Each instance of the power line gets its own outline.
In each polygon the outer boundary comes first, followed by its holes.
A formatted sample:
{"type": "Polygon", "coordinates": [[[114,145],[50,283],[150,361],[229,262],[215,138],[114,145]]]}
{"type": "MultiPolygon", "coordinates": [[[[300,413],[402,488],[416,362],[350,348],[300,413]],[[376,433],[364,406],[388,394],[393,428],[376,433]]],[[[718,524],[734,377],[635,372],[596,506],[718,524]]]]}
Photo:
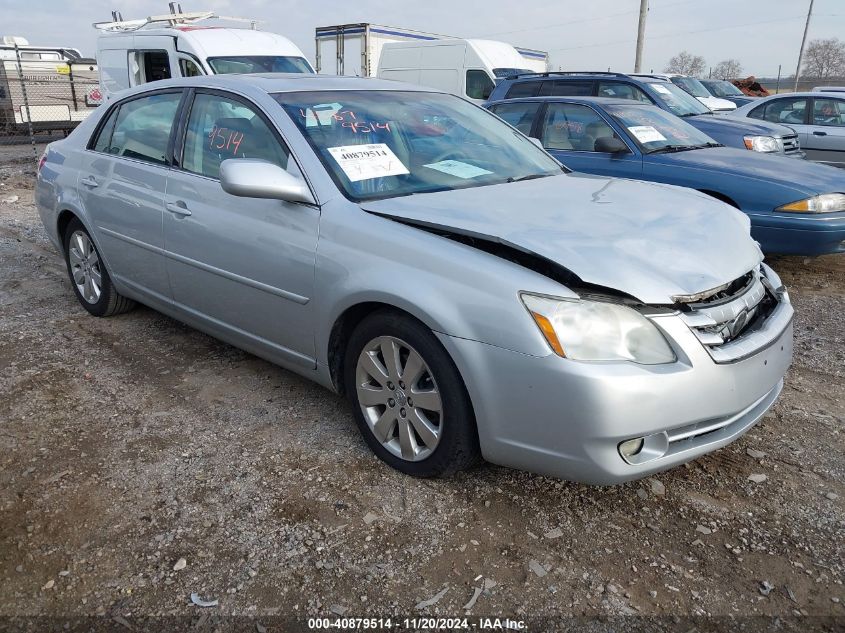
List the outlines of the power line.
{"type": "Polygon", "coordinates": [[[518,33],[554,28],[558,28],[578,24],[609,19],[611,18],[638,13],[638,11],[626,11],[619,13],[575,20],[561,23],[544,25],[543,26],[514,30],[483,34],[475,37],[488,37],[518,33]]]}
{"type": "MultiPolygon", "coordinates": [[[[556,28],[585,23],[605,20],[617,17],[625,16],[639,13],[639,10],[631,10],[612,14],[604,15],[552,24],[547,24],[540,26],[521,29],[497,32],[476,35],[475,37],[489,37],[534,31],[556,28]]],[[[681,1],[660,5],[656,7],[650,7],[650,11],[660,11],[667,8],[691,4],[700,4],[702,0],[683,0],[681,1]]]]}
{"type": "MultiPolygon", "coordinates": [[[[668,33],[663,35],[649,36],[647,40],[663,39],[677,37],[685,35],[720,31],[772,23],[805,19],[806,15],[802,15],[756,22],[741,24],[737,24],[721,27],[688,31],[668,33]]],[[[601,47],[618,44],[628,44],[636,41],[631,39],[625,39],[623,40],[618,40],[578,46],[549,49],[550,52],[573,50],[601,47]]]]}

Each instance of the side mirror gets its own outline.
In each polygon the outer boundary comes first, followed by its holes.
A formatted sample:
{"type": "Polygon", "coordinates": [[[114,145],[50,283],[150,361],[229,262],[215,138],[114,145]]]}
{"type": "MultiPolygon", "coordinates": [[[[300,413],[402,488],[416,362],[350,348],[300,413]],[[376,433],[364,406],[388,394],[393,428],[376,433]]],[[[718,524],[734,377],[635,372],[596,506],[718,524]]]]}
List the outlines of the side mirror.
{"type": "Polygon", "coordinates": [[[227,159],[220,164],[220,181],[222,189],[232,195],[242,197],[263,198],[314,204],[315,201],[306,183],[273,163],[257,159],[227,159]]]}
{"type": "Polygon", "coordinates": [[[609,153],[613,154],[626,153],[630,151],[624,142],[618,138],[610,136],[597,138],[594,144],[594,148],[596,152],[609,153]]]}

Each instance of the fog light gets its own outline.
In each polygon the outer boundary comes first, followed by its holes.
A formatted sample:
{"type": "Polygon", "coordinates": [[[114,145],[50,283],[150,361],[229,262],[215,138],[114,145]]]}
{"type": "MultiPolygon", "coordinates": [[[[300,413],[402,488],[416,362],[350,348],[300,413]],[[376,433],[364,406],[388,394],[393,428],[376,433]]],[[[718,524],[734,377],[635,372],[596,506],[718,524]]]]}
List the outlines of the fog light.
{"type": "Polygon", "coordinates": [[[623,458],[629,458],[638,454],[642,449],[644,445],[644,438],[636,438],[620,443],[618,449],[623,458]]]}

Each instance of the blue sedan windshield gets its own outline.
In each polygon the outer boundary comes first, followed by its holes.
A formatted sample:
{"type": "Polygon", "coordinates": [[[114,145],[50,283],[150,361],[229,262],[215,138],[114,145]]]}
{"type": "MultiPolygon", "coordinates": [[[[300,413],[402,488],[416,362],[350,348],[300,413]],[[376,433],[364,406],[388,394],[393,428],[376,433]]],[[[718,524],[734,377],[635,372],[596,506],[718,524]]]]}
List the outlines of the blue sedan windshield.
{"type": "Polygon", "coordinates": [[[633,106],[613,105],[606,107],[606,111],[620,124],[646,153],[652,153],[670,148],[678,150],[683,149],[691,149],[716,145],[715,141],[686,122],[662,110],[649,106],[633,106]]]}
{"type": "Polygon", "coordinates": [[[362,200],[481,186],[560,174],[563,168],[526,137],[501,121],[498,117],[453,95],[435,93],[380,90],[376,91],[338,91],[285,93],[273,95],[306,138],[334,180],[350,199],[362,200]]]}

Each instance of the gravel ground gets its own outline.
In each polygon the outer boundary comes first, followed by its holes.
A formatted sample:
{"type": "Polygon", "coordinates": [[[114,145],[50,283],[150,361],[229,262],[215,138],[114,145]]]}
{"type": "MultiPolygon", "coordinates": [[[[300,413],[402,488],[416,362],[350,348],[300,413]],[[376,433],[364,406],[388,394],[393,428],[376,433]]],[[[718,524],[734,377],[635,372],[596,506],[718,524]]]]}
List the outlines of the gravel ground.
{"type": "Polygon", "coordinates": [[[144,308],[110,320],[90,317],[75,301],[61,261],[45,237],[32,201],[33,163],[30,147],[16,158],[6,150],[0,165],[0,616],[105,616],[91,620],[129,626],[138,619],[173,615],[201,625],[229,615],[249,616],[249,630],[304,628],[308,616],[498,616],[527,621],[530,630],[551,630],[553,617],[604,617],[616,622],[681,625],[685,622],[755,622],[801,630],[845,628],[845,536],[844,385],[845,257],[773,259],[797,306],[795,360],[779,403],[747,436],[720,451],[650,479],[615,487],[589,487],[487,465],[447,480],[415,480],[390,470],[370,453],[358,435],[345,401],[310,382],[144,308]],[[192,592],[220,605],[203,609],[190,602],[192,592]]]}

